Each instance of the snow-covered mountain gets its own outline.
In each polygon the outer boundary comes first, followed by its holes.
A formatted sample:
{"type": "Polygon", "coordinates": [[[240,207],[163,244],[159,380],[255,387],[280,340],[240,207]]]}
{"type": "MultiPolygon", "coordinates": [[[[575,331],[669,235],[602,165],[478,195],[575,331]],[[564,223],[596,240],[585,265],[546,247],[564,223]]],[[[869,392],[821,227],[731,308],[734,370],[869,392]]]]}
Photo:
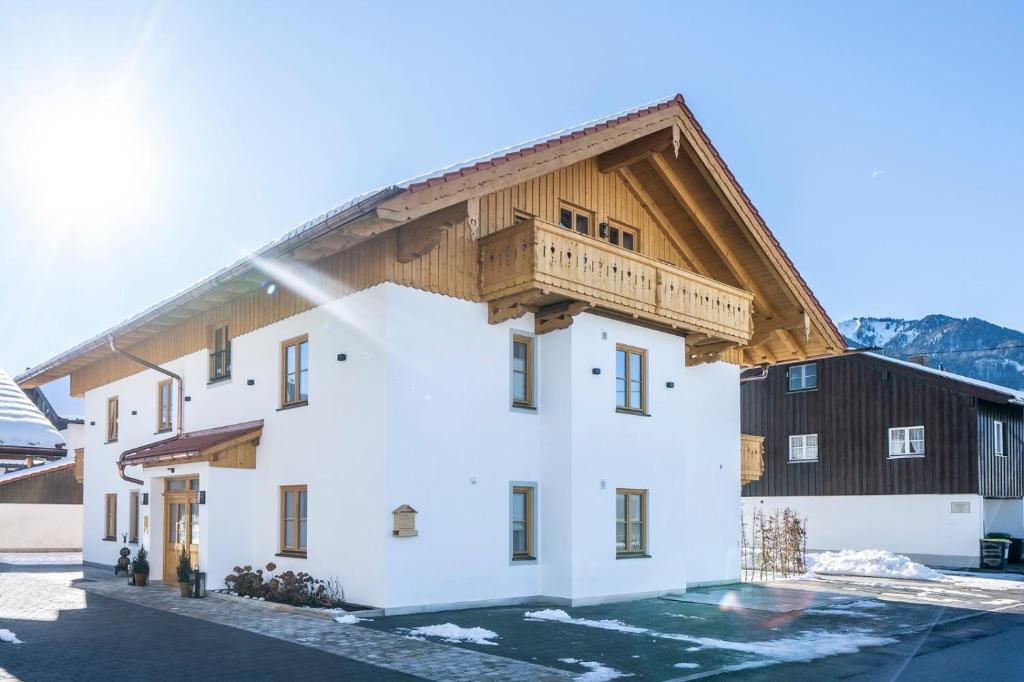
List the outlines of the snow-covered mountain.
{"type": "Polygon", "coordinates": [[[1016,389],[1024,389],[1024,333],[995,325],[977,318],[958,319],[943,315],[929,315],[919,320],[861,317],[842,322],[837,326],[853,347],[874,346],[881,348],[883,354],[904,360],[916,354],[926,354],[930,366],[1016,389]]]}

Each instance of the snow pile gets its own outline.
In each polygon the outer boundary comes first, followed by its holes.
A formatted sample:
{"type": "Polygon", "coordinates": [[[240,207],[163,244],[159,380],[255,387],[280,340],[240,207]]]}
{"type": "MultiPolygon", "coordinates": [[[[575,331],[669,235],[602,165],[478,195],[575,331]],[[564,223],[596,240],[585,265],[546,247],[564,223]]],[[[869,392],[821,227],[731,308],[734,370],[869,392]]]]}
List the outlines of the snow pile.
{"type": "Polygon", "coordinates": [[[0,367],[0,445],[31,447],[52,448],[65,445],[64,439],[37,407],[0,367]]]}
{"type": "Polygon", "coordinates": [[[562,658],[558,661],[569,664],[577,664],[588,669],[588,672],[576,677],[577,682],[604,682],[615,679],[634,676],[603,665],[601,663],[593,661],[584,661],[572,658],[562,658]]]}
{"type": "Polygon", "coordinates": [[[672,667],[679,669],[692,669],[699,668],[700,664],[688,662],[680,662],[682,663],[677,663],[672,667]]]}
{"type": "Polygon", "coordinates": [[[0,475],[0,483],[4,483],[9,481],[40,474],[42,472],[74,466],[74,460],[73,456],[67,455],[58,459],[41,464],[7,472],[0,475]]]}
{"type": "Polygon", "coordinates": [[[545,609],[538,611],[524,613],[524,618],[530,620],[544,620],[569,623],[602,629],[623,632],[633,634],[640,634],[649,633],[648,629],[629,625],[621,621],[608,619],[596,620],[581,618],[572,618],[562,609],[545,609]]]}
{"type": "Polygon", "coordinates": [[[334,618],[335,622],[348,625],[357,623],[367,619],[360,618],[355,616],[351,614],[346,614],[341,616],[334,618]]]}
{"type": "Polygon", "coordinates": [[[12,631],[5,629],[0,629],[0,641],[7,642],[14,644],[20,644],[23,642],[18,639],[12,631]]]}
{"type": "Polygon", "coordinates": [[[819,574],[849,575],[934,581],[940,581],[944,578],[940,573],[921,564],[912,561],[905,556],[897,555],[886,550],[844,550],[837,552],[826,552],[808,555],[806,561],[809,572],[819,574]]]}
{"type": "Polygon", "coordinates": [[[480,645],[498,645],[490,640],[498,637],[497,633],[480,627],[464,628],[451,623],[418,627],[411,630],[410,634],[415,637],[422,637],[426,636],[439,638],[446,642],[451,643],[467,642],[480,645]]]}

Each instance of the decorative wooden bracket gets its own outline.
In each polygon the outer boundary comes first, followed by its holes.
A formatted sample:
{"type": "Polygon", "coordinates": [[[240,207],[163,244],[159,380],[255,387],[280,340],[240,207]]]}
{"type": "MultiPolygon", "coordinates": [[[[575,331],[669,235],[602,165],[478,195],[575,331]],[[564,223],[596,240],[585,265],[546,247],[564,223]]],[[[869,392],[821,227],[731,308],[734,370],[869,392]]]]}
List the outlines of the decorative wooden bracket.
{"type": "Polygon", "coordinates": [[[677,158],[681,142],[681,132],[678,125],[674,124],[672,126],[633,141],[622,146],[604,153],[598,157],[598,167],[601,173],[606,173],[627,167],[646,158],[648,154],[666,151],[671,146],[677,158]]]}
{"type": "Polygon", "coordinates": [[[540,335],[552,331],[568,328],[572,323],[573,317],[591,307],[591,303],[579,301],[572,301],[543,307],[535,313],[535,334],[540,335]]]}
{"type": "Polygon", "coordinates": [[[732,341],[719,341],[700,345],[688,346],[686,350],[687,360],[685,365],[692,366],[717,361],[722,353],[730,349],[738,346],[738,344],[732,341]]]}
{"type": "Polygon", "coordinates": [[[512,319],[518,318],[529,312],[537,312],[538,308],[531,303],[540,296],[541,292],[534,290],[530,290],[495,300],[490,303],[488,313],[488,323],[497,324],[512,319]]]}
{"type": "Polygon", "coordinates": [[[465,220],[469,225],[470,230],[475,236],[479,223],[479,200],[474,198],[467,201],[463,201],[409,222],[398,229],[398,239],[397,260],[402,263],[408,263],[427,254],[437,246],[448,229],[465,220]]]}

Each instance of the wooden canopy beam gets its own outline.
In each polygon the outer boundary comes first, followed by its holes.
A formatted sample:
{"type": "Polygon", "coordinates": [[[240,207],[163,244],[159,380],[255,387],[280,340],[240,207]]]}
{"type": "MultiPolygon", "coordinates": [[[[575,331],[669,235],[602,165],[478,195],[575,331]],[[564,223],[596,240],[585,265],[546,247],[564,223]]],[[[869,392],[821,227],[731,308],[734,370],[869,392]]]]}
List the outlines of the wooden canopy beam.
{"type": "Polygon", "coordinates": [[[673,125],[602,154],[598,158],[598,167],[600,172],[606,173],[626,168],[635,163],[642,160],[650,153],[663,152],[671,146],[678,158],[681,136],[681,132],[677,123],[673,125]]]}
{"type": "Polygon", "coordinates": [[[535,313],[535,333],[539,335],[553,331],[568,328],[572,323],[575,316],[592,306],[589,302],[577,301],[571,301],[544,306],[535,313]]]}

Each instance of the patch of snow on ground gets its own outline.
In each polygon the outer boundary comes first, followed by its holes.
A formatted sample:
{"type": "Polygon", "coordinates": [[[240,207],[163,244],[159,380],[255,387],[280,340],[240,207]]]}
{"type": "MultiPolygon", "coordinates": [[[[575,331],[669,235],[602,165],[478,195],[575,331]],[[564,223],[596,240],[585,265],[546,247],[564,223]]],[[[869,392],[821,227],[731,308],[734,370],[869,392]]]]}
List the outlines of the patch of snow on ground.
{"type": "Polygon", "coordinates": [[[573,665],[577,664],[589,670],[589,671],[575,678],[578,682],[604,682],[610,680],[626,677],[633,677],[633,674],[628,674],[606,666],[594,661],[582,661],[578,659],[570,658],[560,658],[559,661],[568,664],[573,665]]]}
{"type": "Polygon", "coordinates": [[[0,629],[0,641],[7,642],[14,644],[20,644],[23,642],[17,638],[14,632],[6,629],[0,629]]]}
{"type": "Polygon", "coordinates": [[[835,615],[848,616],[872,619],[878,619],[882,617],[869,611],[874,609],[885,608],[885,603],[870,599],[864,599],[851,602],[822,607],[813,608],[805,610],[805,613],[816,615],[835,615]]]}
{"type": "Polygon", "coordinates": [[[908,557],[881,550],[844,550],[837,552],[825,552],[807,555],[806,560],[809,572],[817,574],[849,575],[934,581],[940,581],[944,578],[941,573],[921,564],[911,561],[908,557]]]}
{"type": "Polygon", "coordinates": [[[0,564],[17,565],[78,565],[82,563],[82,553],[48,552],[32,552],[20,553],[16,552],[14,553],[0,553],[0,564]]]}
{"type": "Polygon", "coordinates": [[[803,662],[834,655],[859,652],[861,648],[896,643],[896,639],[874,635],[862,630],[851,629],[841,633],[822,631],[803,631],[792,637],[744,642],[692,636],[679,633],[665,633],[641,627],[633,626],[618,620],[596,620],[570,617],[564,610],[544,610],[548,612],[527,612],[527,619],[548,620],[633,634],[639,634],[655,638],[687,642],[697,645],[686,650],[691,651],[702,649],[721,649],[751,654],[768,658],[775,662],[803,662]],[[537,614],[545,614],[540,619],[537,614]]]}
{"type": "Polygon", "coordinates": [[[686,662],[682,662],[674,664],[673,668],[684,669],[692,669],[699,668],[701,664],[686,662]]]}
{"type": "Polygon", "coordinates": [[[334,618],[335,622],[342,624],[355,624],[362,621],[367,619],[360,618],[355,616],[351,614],[347,614],[334,618]]]}
{"type": "Polygon", "coordinates": [[[444,623],[444,624],[425,626],[415,628],[410,631],[411,636],[422,636],[437,637],[448,643],[454,643],[467,642],[480,645],[488,645],[497,646],[496,642],[488,641],[498,637],[497,633],[480,627],[464,628],[452,623],[444,623]]]}

